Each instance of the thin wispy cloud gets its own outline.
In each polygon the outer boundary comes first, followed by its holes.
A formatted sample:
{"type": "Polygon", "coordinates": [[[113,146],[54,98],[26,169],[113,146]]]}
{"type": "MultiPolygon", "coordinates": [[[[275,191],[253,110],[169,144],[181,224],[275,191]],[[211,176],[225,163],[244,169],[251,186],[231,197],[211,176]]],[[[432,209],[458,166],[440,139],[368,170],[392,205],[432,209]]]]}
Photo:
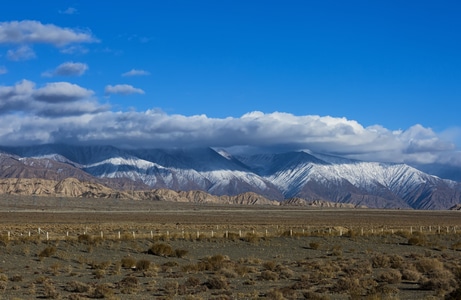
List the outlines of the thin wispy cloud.
{"type": "Polygon", "coordinates": [[[23,61],[32,59],[36,58],[36,55],[34,51],[31,47],[27,46],[22,46],[13,50],[11,49],[7,51],[7,58],[12,61],[23,61]]]}
{"type": "Polygon", "coordinates": [[[139,94],[143,94],[145,93],[142,89],[136,88],[131,85],[125,84],[121,84],[117,85],[107,85],[105,88],[105,93],[106,95],[117,94],[122,95],[139,94]]]}
{"type": "Polygon", "coordinates": [[[62,11],[60,9],[59,13],[61,14],[65,14],[70,15],[77,14],[77,12],[78,12],[76,8],[72,7],[68,7],[67,9],[62,11]]]}
{"type": "Polygon", "coordinates": [[[0,22],[0,43],[9,44],[21,44],[36,43],[51,44],[60,47],[75,43],[93,43],[99,41],[90,33],[92,32],[60,27],[53,24],[44,24],[38,21],[28,20],[22,21],[0,22]]]}
{"type": "Polygon", "coordinates": [[[57,67],[55,70],[42,73],[42,76],[48,77],[59,76],[80,76],[84,74],[87,69],[88,71],[88,65],[83,63],[67,62],[65,62],[57,67]]]}
{"type": "Polygon", "coordinates": [[[0,66],[0,75],[2,75],[8,73],[8,71],[6,67],[2,66],[0,66]]]}
{"type": "Polygon", "coordinates": [[[143,70],[137,69],[133,69],[129,71],[122,74],[123,77],[142,76],[145,76],[150,75],[150,72],[143,70]]]}

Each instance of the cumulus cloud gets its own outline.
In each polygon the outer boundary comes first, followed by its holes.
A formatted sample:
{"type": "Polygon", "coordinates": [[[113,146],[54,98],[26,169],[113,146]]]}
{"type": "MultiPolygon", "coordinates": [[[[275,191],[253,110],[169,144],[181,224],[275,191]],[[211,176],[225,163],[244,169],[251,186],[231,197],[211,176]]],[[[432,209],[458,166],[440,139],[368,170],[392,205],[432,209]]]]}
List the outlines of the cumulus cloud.
{"type": "Polygon", "coordinates": [[[122,74],[122,76],[126,77],[137,76],[146,76],[151,74],[148,71],[142,70],[133,69],[129,71],[122,74]]]}
{"type": "Polygon", "coordinates": [[[43,24],[39,21],[25,20],[21,21],[0,22],[0,43],[9,44],[23,44],[36,43],[51,44],[55,46],[60,47],[75,43],[92,43],[98,41],[90,32],[61,27],[51,24],[43,24]]]}
{"type": "Polygon", "coordinates": [[[121,84],[117,85],[107,85],[105,88],[105,93],[106,95],[115,94],[125,95],[134,94],[143,94],[145,93],[142,89],[136,88],[130,85],[124,84],[121,84]]]}
{"type": "Polygon", "coordinates": [[[12,61],[22,61],[29,60],[37,57],[36,56],[36,55],[32,48],[28,46],[22,46],[18,48],[13,50],[11,50],[11,49],[7,51],[7,58],[12,61]]]}
{"type": "Polygon", "coordinates": [[[56,69],[52,71],[48,71],[43,73],[42,76],[48,77],[57,76],[79,76],[83,75],[86,70],[88,69],[88,65],[83,63],[65,62],[57,67],[56,69]]]}
{"type": "Polygon", "coordinates": [[[92,114],[108,110],[109,106],[99,104],[93,97],[94,92],[71,83],[65,82],[59,82],[49,83],[40,88],[36,88],[35,83],[27,80],[23,80],[12,86],[0,86],[0,115],[4,118],[9,115],[18,116],[18,121],[22,122],[24,116],[40,116],[50,118],[49,122],[53,123],[52,118],[88,114],[92,114]]]}
{"type": "Polygon", "coordinates": [[[12,87],[0,87],[0,96],[2,104],[9,103],[9,107],[0,106],[0,112],[4,112],[0,122],[0,139],[5,143],[12,144],[37,142],[44,143],[63,142],[67,141],[98,144],[111,144],[123,147],[142,147],[149,148],[202,146],[223,148],[235,150],[240,148],[279,152],[283,151],[304,150],[333,154],[364,160],[399,162],[430,163],[451,157],[450,161],[457,161],[461,163],[461,155],[452,143],[445,140],[432,130],[419,125],[412,126],[406,130],[391,131],[381,126],[364,127],[356,121],[347,119],[312,115],[298,116],[287,113],[276,112],[272,113],[252,112],[237,118],[211,118],[204,115],[185,116],[167,114],[160,110],[118,112],[110,111],[108,107],[88,100],[91,92],[80,87],[74,87],[73,97],[61,98],[68,100],[57,103],[51,101],[45,102],[37,100],[37,95],[46,90],[50,93],[62,96],[64,85],[48,86],[36,90],[32,82],[24,81],[12,87]],[[32,98],[36,103],[48,105],[44,107],[29,109],[40,113],[24,115],[8,113],[27,104],[32,98]]]}
{"type": "Polygon", "coordinates": [[[88,90],[77,85],[66,82],[55,82],[53,83],[48,83],[45,87],[38,89],[33,92],[33,96],[37,101],[41,101],[50,103],[69,102],[76,101],[80,99],[84,99],[89,97],[94,94],[92,91],[88,90]]]}

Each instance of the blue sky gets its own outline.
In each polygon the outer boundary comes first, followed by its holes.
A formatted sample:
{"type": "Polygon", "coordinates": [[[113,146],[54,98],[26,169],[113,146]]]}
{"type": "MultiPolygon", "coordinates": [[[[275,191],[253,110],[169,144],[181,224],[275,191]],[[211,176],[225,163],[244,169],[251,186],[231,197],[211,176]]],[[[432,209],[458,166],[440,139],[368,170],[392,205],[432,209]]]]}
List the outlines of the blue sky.
{"type": "Polygon", "coordinates": [[[150,147],[175,146],[209,146],[233,149],[312,150],[344,155],[353,158],[392,161],[461,163],[461,122],[459,117],[461,94],[461,6],[457,1],[133,1],[128,2],[78,1],[25,1],[8,4],[0,12],[0,143],[9,145],[57,142],[98,143],[150,147]]]}

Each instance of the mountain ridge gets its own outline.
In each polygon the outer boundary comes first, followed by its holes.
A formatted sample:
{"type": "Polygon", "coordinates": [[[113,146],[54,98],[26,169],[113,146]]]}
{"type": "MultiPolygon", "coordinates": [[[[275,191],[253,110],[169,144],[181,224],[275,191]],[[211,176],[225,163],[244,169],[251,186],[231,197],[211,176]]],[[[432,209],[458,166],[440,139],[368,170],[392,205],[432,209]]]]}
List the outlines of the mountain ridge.
{"type": "Polygon", "coordinates": [[[461,183],[430,175],[405,164],[374,162],[365,162],[338,157],[301,151],[272,154],[238,155],[234,156],[224,151],[210,148],[134,149],[122,149],[111,146],[78,146],[59,144],[52,144],[30,147],[0,147],[0,178],[46,178],[56,180],[72,177],[85,181],[92,181],[121,191],[132,190],[166,189],[180,191],[201,191],[217,196],[235,196],[247,193],[254,193],[267,199],[282,202],[294,198],[301,198],[307,201],[323,201],[379,208],[428,209],[447,209],[461,203],[461,183]]]}

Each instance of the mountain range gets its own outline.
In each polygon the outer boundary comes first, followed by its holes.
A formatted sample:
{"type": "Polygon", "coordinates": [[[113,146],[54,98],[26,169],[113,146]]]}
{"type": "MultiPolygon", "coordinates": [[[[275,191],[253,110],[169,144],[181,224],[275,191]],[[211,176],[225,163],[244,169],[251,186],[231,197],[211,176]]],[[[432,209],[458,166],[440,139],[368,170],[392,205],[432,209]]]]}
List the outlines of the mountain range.
{"type": "MultiPolygon", "coordinates": [[[[60,144],[17,147],[0,147],[0,178],[6,179],[21,178],[53,180],[57,182],[70,178],[74,178],[79,181],[96,183],[122,193],[146,193],[150,190],[201,191],[217,197],[237,196],[247,193],[260,195],[271,202],[288,203],[300,203],[300,201],[324,201],[376,208],[421,209],[448,209],[461,203],[461,182],[437,177],[405,164],[357,161],[344,158],[316,153],[292,152],[272,154],[232,155],[223,150],[216,150],[211,148],[139,149],[123,149],[112,146],[80,146],[60,144]]],[[[12,190],[4,187],[3,192],[12,190]]],[[[2,180],[1,184],[9,185],[2,180]]]]}

